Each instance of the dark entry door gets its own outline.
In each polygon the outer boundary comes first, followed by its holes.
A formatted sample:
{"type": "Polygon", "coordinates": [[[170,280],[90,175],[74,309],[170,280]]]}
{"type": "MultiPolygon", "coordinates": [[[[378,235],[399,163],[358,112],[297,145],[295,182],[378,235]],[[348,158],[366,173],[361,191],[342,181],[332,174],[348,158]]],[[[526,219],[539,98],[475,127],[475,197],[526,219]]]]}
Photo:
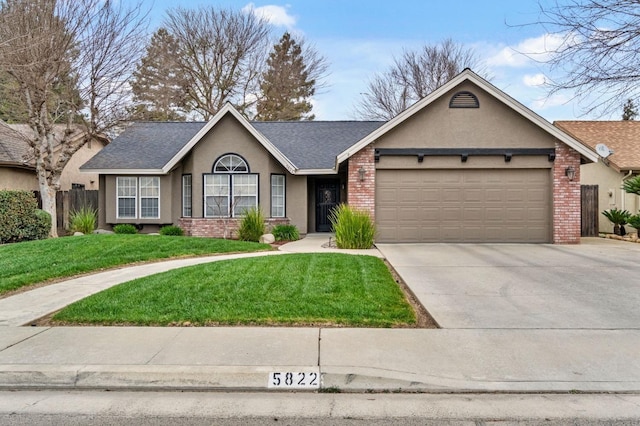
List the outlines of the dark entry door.
{"type": "Polygon", "coordinates": [[[339,196],[339,180],[320,180],[316,182],[316,232],[331,232],[330,212],[340,203],[339,196]]]}

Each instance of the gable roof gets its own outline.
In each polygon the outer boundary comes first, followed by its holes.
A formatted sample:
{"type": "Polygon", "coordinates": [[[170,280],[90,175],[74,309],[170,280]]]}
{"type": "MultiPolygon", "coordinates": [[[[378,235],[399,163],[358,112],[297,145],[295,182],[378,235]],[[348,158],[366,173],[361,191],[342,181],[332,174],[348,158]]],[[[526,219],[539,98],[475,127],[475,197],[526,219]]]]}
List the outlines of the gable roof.
{"type": "Polygon", "coordinates": [[[468,81],[473,83],[516,112],[543,130],[577,151],[583,158],[592,162],[598,162],[597,154],[577,140],[532,111],[467,68],[448,82],[408,108],[349,148],[340,153],[337,157],[337,163],[341,163],[368,145],[432,103],[459,85],[468,81]]]}
{"type": "Polygon", "coordinates": [[[614,153],[606,159],[617,171],[640,170],[640,122],[632,121],[557,121],[553,124],[560,128],[590,147],[595,150],[595,146],[600,143],[607,145],[614,153]]]}
{"type": "Polygon", "coordinates": [[[324,122],[320,121],[274,122],[250,122],[239,113],[229,103],[208,122],[146,122],[134,123],[130,126],[108,146],[81,167],[81,170],[110,174],[130,173],[143,174],[167,174],[226,114],[230,114],[292,174],[311,174],[334,173],[335,159],[338,154],[384,123],[382,122],[324,122]]]}
{"type": "MultiPolygon", "coordinates": [[[[0,164],[31,169],[35,169],[35,158],[32,150],[28,142],[28,138],[32,136],[32,131],[29,125],[25,124],[7,124],[3,122],[0,125],[0,164]]],[[[56,124],[54,127],[54,150],[58,151],[61,147],[60,142],[67,128],[66,124],[56,124]]],[[[72,139],[84,137],[83,131],[76,127],[72,135],[72,139]]],[[[97,139],[104,144],[105,139],[97,139]]]]}

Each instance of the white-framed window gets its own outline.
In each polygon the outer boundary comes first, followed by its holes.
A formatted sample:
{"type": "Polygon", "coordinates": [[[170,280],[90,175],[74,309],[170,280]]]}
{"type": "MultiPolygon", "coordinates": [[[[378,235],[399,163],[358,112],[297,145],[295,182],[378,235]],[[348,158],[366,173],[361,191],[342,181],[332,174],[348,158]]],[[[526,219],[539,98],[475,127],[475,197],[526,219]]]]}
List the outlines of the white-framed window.
{"type": "Polygon", "coordinates": [[[271,217],[285,217],[285,175],[273,174],[275,175],[271,175],[271,217]]]}
{"type": "Polygon", "coordinates": [[[247,210],[258,206],[258,174],[249,174],[249,167],[245,160],[234,154],[226,154],[216,161],[213,168],[213,173],[204,175],[204,217],[233,217],[242,216],[247,210]]]}
{"type": "Polygon", "coordinates": [[[148,177],[144,176],[139,178],[140,202],[140,218],[147,219],[156,219],[160,217],[160,181],[159,177],[148,177]]]}
{"type": "Polygon", "coordinates": [[[137,218],[137,177],[117,177],[116,180],[117,206],[117,219],[133,219],[137,218]]]}
{"type": "Polygon", "coordinates": [[[188,174],[182,176],[182,217],[192,217],[192,175],[188,174]]]}
{"type": "Polygon", "coordinates": [[[116,178],[117,208],[117,219],[158,219],[160,216],[160,177],[144,177],[120,176],[116,178]]]}

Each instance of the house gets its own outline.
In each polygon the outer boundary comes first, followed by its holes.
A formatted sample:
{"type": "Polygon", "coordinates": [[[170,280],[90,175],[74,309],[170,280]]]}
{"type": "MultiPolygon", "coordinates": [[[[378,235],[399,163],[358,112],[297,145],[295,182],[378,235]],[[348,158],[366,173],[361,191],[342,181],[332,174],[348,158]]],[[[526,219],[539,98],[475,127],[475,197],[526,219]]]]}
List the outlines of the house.
{"type": "MultiPolygon", "coordinates": [[[[596,145],[605,144],[613,153],[605,159],[596,163],[585,164],[581,165],[581,183],[585,185],[592,185],[597,186],[597,206],[598,226],[599,232],[612,232],[613,226],[600,212],[615,208],[629,211],[633,214],[640,212],[640,197],[634,194],[628,194],[621,188],[624,181],[640,174],[640,122],[632,121],[557,121],[553,124],[595,150],[596,145]]],[[[634,230],[629,227],[627,231],[634,230]]]]}
{"type": "MultiPolygon", "coordinates": [[[[31,149],[25,139],[30,134],[31,130],[27,124],[1,124],[0,125],[0,189],[39,191],[36,173],[35,159],[31,149]]],[[[105,146],[107,141],[103,139],[92,139],[73,155],[63,170],[60,181],[62,191],[66,191],[73,188],[98,189],[98,175],[90,173],[80,173],[79,168],[105,146]]],[[[62,135],[66,128],[66,125],[56,125],[56,134],[62,135]]],[[[76,129],[76,138],[85,137],[85,133],[76,129]]],[[[55,150],[60,149],[60,145],[56,145],[55,150]]]]}
{"type": "Polygon", "coordinates": [[[595,162],[599,158],[592,150],[519,103],[468,69],[388,122],[249,122],[228,104],[207,123],[135,123],[80,169],[100,175],[101,226],[133,222],[146,233],[166,224],[180,225],[190,236],[221,236],[228,225],[235,226],[245,208],[260,205],[270,225],[283,222],[295,224],[302,233],[330,231],[329,212],[341,201],[368,212],[377,224],[377,242],[492,242],[579,243],[580,234],[580,162],[595,162]]]}

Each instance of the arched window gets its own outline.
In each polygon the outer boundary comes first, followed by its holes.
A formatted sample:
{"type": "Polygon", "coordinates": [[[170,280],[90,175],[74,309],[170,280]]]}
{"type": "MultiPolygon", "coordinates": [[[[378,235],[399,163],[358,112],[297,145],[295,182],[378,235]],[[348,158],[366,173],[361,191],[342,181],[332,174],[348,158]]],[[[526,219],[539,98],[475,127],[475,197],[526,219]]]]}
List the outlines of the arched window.
{"type": "Polygon", "coordinates": [[[249,168],[247,162],[241,157],[235,154],[227,154],[220,157],[214,164],[213,173],[249,173],[249,168]]]}
{"type": "Polygon", "coordinates": [[[258,206],[258,175],[249,173],[249,165],[243,158],[235,154],[225,154],[215,161],[211,174],[204,175],[204,189],[205,217],[235,217],[244,215],[246,211],[258,206]]]}

